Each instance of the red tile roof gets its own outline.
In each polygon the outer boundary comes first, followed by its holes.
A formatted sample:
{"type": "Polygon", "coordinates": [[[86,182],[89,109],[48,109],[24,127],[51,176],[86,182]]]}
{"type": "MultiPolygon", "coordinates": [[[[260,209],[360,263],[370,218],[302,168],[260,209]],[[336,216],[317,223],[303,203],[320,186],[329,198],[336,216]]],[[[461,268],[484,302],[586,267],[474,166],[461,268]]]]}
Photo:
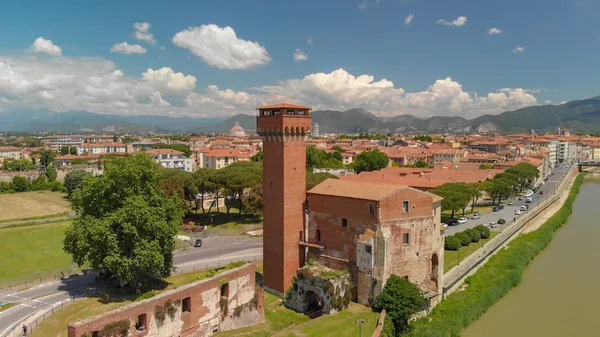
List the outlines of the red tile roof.
{"type": "Polygon", "coordinates": [[[305,106],[296,105],[285,103],[282,103],[278,104],[262,106],[255,109],[257,110],[268,109],[306,109],[311,110],[312,108],[305,106]]]}

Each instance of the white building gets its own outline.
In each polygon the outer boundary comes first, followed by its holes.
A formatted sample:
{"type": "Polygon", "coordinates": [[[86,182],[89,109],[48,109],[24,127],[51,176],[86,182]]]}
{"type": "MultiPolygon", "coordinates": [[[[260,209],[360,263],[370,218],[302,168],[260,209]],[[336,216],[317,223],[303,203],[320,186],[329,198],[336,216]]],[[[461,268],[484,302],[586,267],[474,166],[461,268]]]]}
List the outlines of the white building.
{"type": "Polygon", "coordinates": [[[319,128],[319,124],[317,123],[316,122],[313,126],[312,136],[318,138],[320,135],[319,128]]]}
{"type": "Polygon", "coordinates": [[[0,158],[4,158],[13,159],[17,160],[22,158],[22,152],[20,148],[19,147],[9,146],[0,146],[0,158]]]}
{"type": "Polygon", "coordinates": [[[189,172],[193,171],[192,163],[192,159],[186,158],[184,153],[182,152],[170,149],[154,149],[144,152],[151,156],[157,163],[161,164],[162,167],[166,168],[183,170],[189,172]]]}
{"type": "Polygon", "coordinates": [[[230,135],[236,137],[245,137],[246,135],[245,131],[240,125],[237,121],[230,131],[230,135]]]}
{"type": "Polygon", "coordinates": [[[84,139],[80,136],[57,136],[59,137],[54,137],[42,140],[46,145],[54,151],[59,152],[63,146],[72,147],[76,147],[81,145],[84,143],[84,139]]]}
{"type": "Polygon", "coordinates": [[[99,143],[95,144],[84,144],[77,146],[77,154],[80,155],[88,154],[89,155],[103,154],[120,153],[127,153],[127,145],[122,143],[99,143]]]}

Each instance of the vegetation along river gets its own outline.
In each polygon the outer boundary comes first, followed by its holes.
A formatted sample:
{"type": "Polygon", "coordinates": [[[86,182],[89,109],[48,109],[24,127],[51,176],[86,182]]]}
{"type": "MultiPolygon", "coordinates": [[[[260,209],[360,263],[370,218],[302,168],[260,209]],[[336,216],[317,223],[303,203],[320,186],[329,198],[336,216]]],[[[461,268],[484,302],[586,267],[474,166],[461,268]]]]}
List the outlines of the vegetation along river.
{"type": "Polygon", "coordinates": [[[535,258],[525,270],[521,283],[493,306],[481,317],[461,333],[461,337],[564,337],[575,336],[579,337],[600,336],[600,265],[598,261],[600,255],[600,175],[589,173],[574,204],[573,213],[568,222],[555,235],[549,246],[535,258]]]}

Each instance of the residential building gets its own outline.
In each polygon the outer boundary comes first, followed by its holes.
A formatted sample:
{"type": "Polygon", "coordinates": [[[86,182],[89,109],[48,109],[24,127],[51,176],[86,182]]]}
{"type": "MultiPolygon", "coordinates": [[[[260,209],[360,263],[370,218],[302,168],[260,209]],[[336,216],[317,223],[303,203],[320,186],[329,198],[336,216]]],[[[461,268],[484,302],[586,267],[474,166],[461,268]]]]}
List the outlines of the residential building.
{"type": "Polygon", "coordinates": [[[161,164],[162,167],[166,168],[183,170],[189,172],[193,171],[192,159],[185,157],[185,153],[171,149],[153,149],[145,152],[147,154],[151,156],[157,163],[161,164]]]}
{"type": "Polygon", "coordinates": [[[5,159],[21,159],[23,156],[22,149],[18,147],[12,146],[0,146],[0,158],[5,159]]]}
{"type": "Polygon", "coordinates": [[[217,148],[213,149],[208,149],[202,150],[202,157],[201,162],[204,168],[220,169],[225,167],[239,160],[241,152],[239,150],[227,148],[217,148]]]}
{"type": "Polygon", "coordinates": [[[82,155],[86,154],[88,155],[95,154],[106,154],[121,153],[123,154],[129,152],[133,152],[127,150],[128,145],[121,143],[88,143],[77,146],[77,151],[78,155],[82,155]]]}
{"type": "Polygon", "coordinates": [[[82,136],[70,135],[68,136],[55,136],[48,138],[44,139],[43,141],[46,145],[48,147],[54,151],[59,152],[61,148],[65,146],[70,147],[76,147],[81,145],[84,143],[84,139],[82,136]]]}

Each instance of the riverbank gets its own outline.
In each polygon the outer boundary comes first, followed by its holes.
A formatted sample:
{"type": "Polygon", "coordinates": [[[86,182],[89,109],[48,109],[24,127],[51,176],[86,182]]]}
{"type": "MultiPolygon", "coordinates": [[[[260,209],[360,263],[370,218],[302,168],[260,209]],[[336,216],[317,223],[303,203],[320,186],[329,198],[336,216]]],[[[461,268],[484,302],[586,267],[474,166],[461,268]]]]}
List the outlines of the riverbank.
{"type": "Polygon", "coordinates": [[[463,329],[478,318],[511,289],[520,283],[523,271],[536,255],[544,249],[552,239],[556,230],[566,223],[572,211],[573,203],[579,192],[579,188],[583,180],[583,175],[579,174],[576,179],[562,207],[537,230],[520,236],[514,239],[506,249],[502,249],[474,274],[466,279],[464,290],[456,292],[450,295],[431,311],[428,316],[418,320],[411,324],[412,331],[408,336],[444,336],[458,336],[463,329]]]}

